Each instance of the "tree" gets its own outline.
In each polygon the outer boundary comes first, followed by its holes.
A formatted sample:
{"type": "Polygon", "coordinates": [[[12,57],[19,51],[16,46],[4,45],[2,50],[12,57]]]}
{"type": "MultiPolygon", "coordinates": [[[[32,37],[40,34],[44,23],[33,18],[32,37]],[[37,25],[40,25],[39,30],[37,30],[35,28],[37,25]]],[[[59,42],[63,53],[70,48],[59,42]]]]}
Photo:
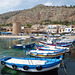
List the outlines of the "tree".
{"type": "Polygon", "coordinates": [[[30,29],[32,25],[31,24],[27,24],[27,25],[30,29]]]}

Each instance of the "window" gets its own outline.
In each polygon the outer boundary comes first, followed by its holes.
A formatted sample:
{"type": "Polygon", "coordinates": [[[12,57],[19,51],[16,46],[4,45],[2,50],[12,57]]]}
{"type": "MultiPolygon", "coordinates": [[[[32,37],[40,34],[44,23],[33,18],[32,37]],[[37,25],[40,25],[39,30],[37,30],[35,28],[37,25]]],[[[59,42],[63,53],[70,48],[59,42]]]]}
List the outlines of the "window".
{"type": "Polygon", "coordinates": [[[70,29],[67,30],[70,31],[70,29]]]}
{"type": "Polygon", "coordinates": [[[73,29],[72,30],[73,32],[73,29]]]}
{"type": "Polygon", "coordinates": [[[64,30],[67,31],[67,30],[68,29],[64,30]]]}
{"type": "Polygon", "coordinates": [[[61,33],[61,30],[60,31],[61,33]]]}
{"type": "Polygon", "coordinates": [[[9,31],[8,29],[7,31],[9,31]]]}
{"type": "Polygon", "coordinates": [[[74,28],[74,26],[71,27],[74,28]]]}

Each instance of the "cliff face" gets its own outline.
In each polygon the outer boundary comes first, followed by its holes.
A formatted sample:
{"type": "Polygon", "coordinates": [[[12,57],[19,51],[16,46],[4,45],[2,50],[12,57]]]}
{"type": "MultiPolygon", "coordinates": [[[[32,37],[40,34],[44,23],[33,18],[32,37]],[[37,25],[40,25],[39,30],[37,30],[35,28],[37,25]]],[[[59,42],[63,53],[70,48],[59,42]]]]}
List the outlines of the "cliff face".
{"type": "Polygon", "coordinates": [[[63,7],[53,7],[49,6],[51,7],[42,5],[39,5],[35,6],[35,7],[31,9],[19,11],[6,13],[8,14],[8,15],[4,14],[0,15],[0,24],[5,24],[3,23],[7,24],[17,21],[21,22],[22,25],[24,25],[28,23],[32,24],[40,22],[46,20],[57,21],[61,22],[59,21],[70,21],[68,22],[73,21],[75,21],[75,8],[63,7]],[[5,15],[3,19],[2,16],[2,15],[5,15]],[[9,16],[10,13],[12,15],[9,16]]]}
{"type": "Polygon", "coordinates": [[[7,20],[11,17],[20,13],[20,11],[15,11],[13,12],[9,12],[4,14],[0,14],[0,25],[3,24],[5,24],[7,20]]]}

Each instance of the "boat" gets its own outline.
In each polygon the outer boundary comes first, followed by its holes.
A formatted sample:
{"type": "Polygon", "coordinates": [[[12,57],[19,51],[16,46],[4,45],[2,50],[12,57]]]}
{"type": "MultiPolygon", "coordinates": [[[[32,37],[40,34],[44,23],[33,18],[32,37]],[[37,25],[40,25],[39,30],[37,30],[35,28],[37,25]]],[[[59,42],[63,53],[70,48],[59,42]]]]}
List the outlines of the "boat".
{"type": "Polygon", "coordinates": [[[56,57],[62,55],[66,52],[67,49],[63,49],[65,50],[61,49],[50,50],[44,49],[45,50],[42,49],[38,50],[40,49],[36,50],[31,50],[27,53],[31,56],[38,57],[56,57]]]}
{"type": "Polygon", "coordinates": [[[30,38],[30,41],[35,41],[37,39],[35,38],[30,38]]]}
{"type": "Polygon", "coordinates": [[[22,49],[27,48],[31,48],[35,46],[35,43],[31,43],[33,44],[21,44],[13,45],[12,48],[18,48],[22,49]]]}
{"type": "Polygon", "coordinates": [[[73,44],[71,43],[52,43],[43,41],[39,41],[39,45],[44,45],[55,46],[67,47],[69,47],[73,44]]]}
{"type": "Polygon", "coordinates": [[[37,39],[35,37],[31,36],[30,37],[30,41],[35,41],[37,39]]]}
{"type": "Polygon", "coordinates": [[[24,58],[10,57],[5,57],[1,59],[1,64],[6,66],[12,69],[26,72],[43,72],[55,69],[60,67],[60,66],[63,56],[59,56],[61,57],[57,59],[58,58],[51,58],[53,59],[49,58],[24,58]]]}
{"type": "Polygon", "coordinates": [[[36,48],[40,50],[50,50],[54,49],[52,50],[62,49],[66,49],[66,52],[69,52],[71,50],[69,49],[71,48],[67,47],[55,46],[51,46],[47,45],[43,46],[45,45],[36,45],[36,48]]]}
{"type": "Polygon", "coordinates": [[[41,37],[39,38],[38,39],[38,40],[42,40],[44,38],[41,37]]]}
{"type": "Polygon", "coordinates": [[[25,38],[21,37],[23,38],[18,38],[17,40],[19,41],[23,41],[27,39],[25,38]]]}
{"type": "Polygon", "coordinates": [[[15,44],[17,45],[13,45],[12,48],[19,48],[23,49],[23,46],[25,45],[21,44],[15,44]]]}
{"type": "Polygon", "coordinates": [[[59,44],[61,43],[62,44],[66,44],[71,43],[75,40],[71,39],[67,39],[69,38],[65,39],[67,38],[63,39],[59,39],[58,41],[55,42],[59,44]]]}
{"type": "Polygon", "coordinates": [[[70,42],[65,42],[67,41],[62,42],[58,42],[57,40],[57,42],[53,40],[55,39],[47,39],[47,41],[39,41],[39,45],[44,45],[55,46],[68,47],[69,47],[73,44],[70,42]]]}

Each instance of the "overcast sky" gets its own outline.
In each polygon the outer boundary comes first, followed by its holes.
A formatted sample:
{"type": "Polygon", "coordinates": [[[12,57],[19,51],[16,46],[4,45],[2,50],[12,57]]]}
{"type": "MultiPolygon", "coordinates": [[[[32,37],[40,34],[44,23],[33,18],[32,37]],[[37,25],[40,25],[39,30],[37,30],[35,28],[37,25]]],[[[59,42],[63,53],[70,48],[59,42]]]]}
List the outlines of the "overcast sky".
{"type": "Polygon", "coordinates": [[[0,0],[0,14],[6,13],[6,12],[19,10],[28,9],[33,7],[39,4],[43,4],[47,6],[56,6],[67,5],[67,6],[71,5],[75,5],[75,0],[0,0]]]}

